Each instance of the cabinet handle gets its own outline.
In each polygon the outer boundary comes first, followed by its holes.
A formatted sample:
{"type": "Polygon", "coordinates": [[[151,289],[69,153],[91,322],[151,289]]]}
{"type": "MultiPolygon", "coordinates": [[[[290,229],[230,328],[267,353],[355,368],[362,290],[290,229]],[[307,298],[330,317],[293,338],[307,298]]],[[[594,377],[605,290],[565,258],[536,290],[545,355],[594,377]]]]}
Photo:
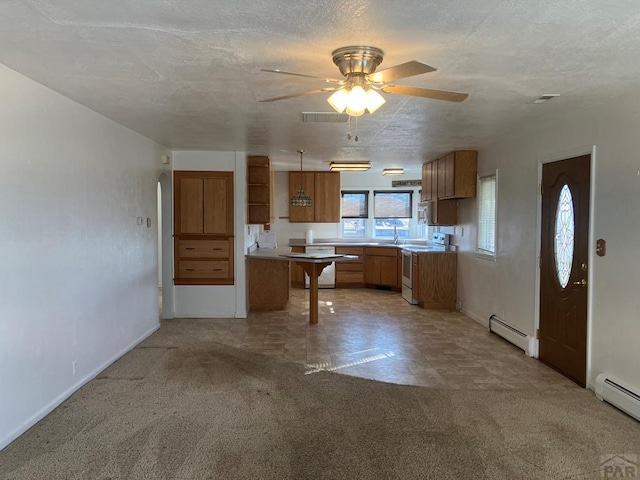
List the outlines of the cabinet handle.
{"type": "Polygon", "coordinates": [[[195,269],[193,268],[186,268],[186,271],[195,271],[195,269]]]}
{"type": "Polygon", "coordinates": [[[215,272],[219,271],[222,271],[222,269],[220,268],[216,268],[214,269],[211,270],[215,272]]]}
{"type": "Polygon", "coordinates": [[[217,251],[219,251],[223,249],[221,248],[212,248],[212,250],[217,251]]]}
{"type": "Polygon", "coordinates": [[[195,250],[195,247],[187,247],[184,249],[189,250],[195,250]]]}

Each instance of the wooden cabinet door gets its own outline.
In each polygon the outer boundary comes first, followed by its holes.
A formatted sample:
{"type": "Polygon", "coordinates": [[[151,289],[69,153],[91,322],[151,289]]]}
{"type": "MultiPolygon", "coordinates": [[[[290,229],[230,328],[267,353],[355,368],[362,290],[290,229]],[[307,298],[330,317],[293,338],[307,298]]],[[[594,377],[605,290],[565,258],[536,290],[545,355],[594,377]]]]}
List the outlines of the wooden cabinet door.
{"type": "Polygon", "coordinates": [[[315,221],[315,176],[313,172],[289,172],[289,199],[295,195],[300,188],[304,188],[305,192],[312,198],[313,202],[311,207],[299,207],[289,206],[289,222],[303,222],[310,223],[315,221]]]}
{"type": "Polygon", "coordinates": [[[380,284],[381,266],[381,257],[368,255],[365,256],[364,275],[365,283],[375,285],[380,284]]]}
{"type": "Polygon", "coordinates": [[[454,173],[452,174],[455,178],[455,186],[453,195],[457,198],[472,198],[476,196],[477,178],[477,151],[468,150],[470,151],[454,151],[455,157],[454,173]]]}
{"type": "Polygon", "coordinates": [[[438,174],[437,183],[437,196],[439,199],[453,197],[455,194],[455,154],[451,153],[445,157],[437,160],[437,170],[438,174]]]}
{"type": "Polygon", "coordinates": [[[340,223],[340,203],[341,199],[340,190],[340,172],[315,172],[314,197],[315,222],[336,223],[340,223]]]}
{"type": "Polygon", "coordinates": [[[229,179],[224,177],[218,178],[206,178],[203,180],[204,184],[204,215],[204,233],[211,235],[233,235],[233,212],[230,211],[232,204],[231,187],[229,179]]]}
{"type": "Polygon", "coordinates": [[[457,255],[454,253],[425,253],[419,255],[419,279],[420,297],[424,307],[429,308],[446,308],[455,309],[457,290],[457,255]]]}
{"type": "Polygon", "coordinates": [[[437,200],[432,203],[432,220],[435,225],[457,225],[457,200],[451,199],[449,200],[437,200]]]}
{"type": "Polygon", "coordinates": [[[176,222],[175,234],[199,234],[203,233],[203,182],[201,178],[176,178],[176,190],[178,190],[177,199],[179,203],[177,210],[179,217],[176,222]]]}
{"type": "Polygon", "coordinates": [[[380,279],[379,284],[381,285],[393,287],[398,287],[398,262],[397,255],[393,257],[378,257],[380,260],[380,279]]]}
{"type": "Polygon", "coordinates": [[[422,188],[421,201],[425,202],[435,200],[437,195],[434,191],[433,187],[435,183],[434,181],[434,177],[436,173],[434,170],[437,165],[437,162],[431,162],[422,165],[422,188]]]}

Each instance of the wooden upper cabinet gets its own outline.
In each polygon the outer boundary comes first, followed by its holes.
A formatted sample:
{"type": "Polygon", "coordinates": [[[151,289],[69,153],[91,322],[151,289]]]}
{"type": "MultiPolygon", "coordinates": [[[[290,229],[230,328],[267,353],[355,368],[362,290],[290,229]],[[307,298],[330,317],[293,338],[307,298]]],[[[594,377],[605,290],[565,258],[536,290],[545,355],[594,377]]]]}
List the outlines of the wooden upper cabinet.
{"type": "Polygon", "coordinates": [[[176,175],[175,184],[178,195],[176,195],[176,200],[179,200],[179,208],[176,208],[176,222],[175,229],[176,233],[195,234],[202,234],[204,229],[203,214],[204,216],[203,206],[204,192],[202,179],[198,178],[180,178],[176,175]]]}
{"type": "Polygon", "coordinates": [[[201,235],[232,236],[234,220],[233,203],[233,172],[175,171],[174,175],[175,201],[174,235],[187,235],[194,234],[201,235]]]}
{"type": "Polygon", "coordinates": [[[312,199],[312,207],[299,207],[289,206],[289,222],[306,223],[340,223],[340,172],[298,172],[291,171],[289,174],[289,198],[293,197],[302,186],[306,192],[312,199]]]}
{"type": "Polygon", "coordinates": [[[340,189],[340,174],[336,172],[315,172],[315,189],[314,200],[315,222],[332,223],[340,223],[340,204],[341,200],[340,189]]]}
{"type": "Polygon", "coordinates": [[[434,192],[433,187],[434,171],[436,166],[436,162],[431,162],[423,164],[422,169],[422,186],[421,201],[424,202],[435,200],[437,196],[437,192],[434,192]]]}
{"type": "Polygon", "coordinates": [[[450,199],[471,198],[476,196],[477,168],[477,151],[470,151],[455,151],[437,160],[437,193],[438,199],[450,199]]]}
{"type": "Polygon", "coordinates": [[[204,178],[204,233],[212,235],[233,235],[233,227],[228,221],[230,216],[228,212],[230,211],[229,190],[231,186],[227,178],[204,178]]]}

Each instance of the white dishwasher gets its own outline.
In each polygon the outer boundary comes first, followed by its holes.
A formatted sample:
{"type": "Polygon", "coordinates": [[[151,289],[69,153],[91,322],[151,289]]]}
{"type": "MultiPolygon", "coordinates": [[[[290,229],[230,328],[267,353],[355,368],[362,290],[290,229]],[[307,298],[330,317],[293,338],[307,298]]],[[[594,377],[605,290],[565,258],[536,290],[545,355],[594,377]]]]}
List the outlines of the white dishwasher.
{"type": "MultiPolygon", "coordinates": [[[[335,288],[335,263],[333,262],[323,269],[318,279],[318,288],[335,288]]],[[[305,253],[314,254],[320,254],[335,255],[335,247],[331,246],[307,246],[305,249],[305,253]]],[[[309,277],[305,272],[305,288],[310,288],[310,281],[309,277]]]]}

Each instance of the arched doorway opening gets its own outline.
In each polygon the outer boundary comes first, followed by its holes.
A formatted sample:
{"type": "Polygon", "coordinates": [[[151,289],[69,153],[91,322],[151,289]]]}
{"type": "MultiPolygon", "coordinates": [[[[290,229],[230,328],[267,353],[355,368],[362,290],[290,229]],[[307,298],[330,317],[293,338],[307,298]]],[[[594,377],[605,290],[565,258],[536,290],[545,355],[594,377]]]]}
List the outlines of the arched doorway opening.
{"type": "Polygon", "coordinates": [[[166,173],[162,173],[159,178],[157,191],[158,227],[157,237],[158,241],[158,295],[159,315],[161,319],[174,318],[173,286],[172,263],[171,213],[172,197],[172,193],[170,177],[166,173]]]}

